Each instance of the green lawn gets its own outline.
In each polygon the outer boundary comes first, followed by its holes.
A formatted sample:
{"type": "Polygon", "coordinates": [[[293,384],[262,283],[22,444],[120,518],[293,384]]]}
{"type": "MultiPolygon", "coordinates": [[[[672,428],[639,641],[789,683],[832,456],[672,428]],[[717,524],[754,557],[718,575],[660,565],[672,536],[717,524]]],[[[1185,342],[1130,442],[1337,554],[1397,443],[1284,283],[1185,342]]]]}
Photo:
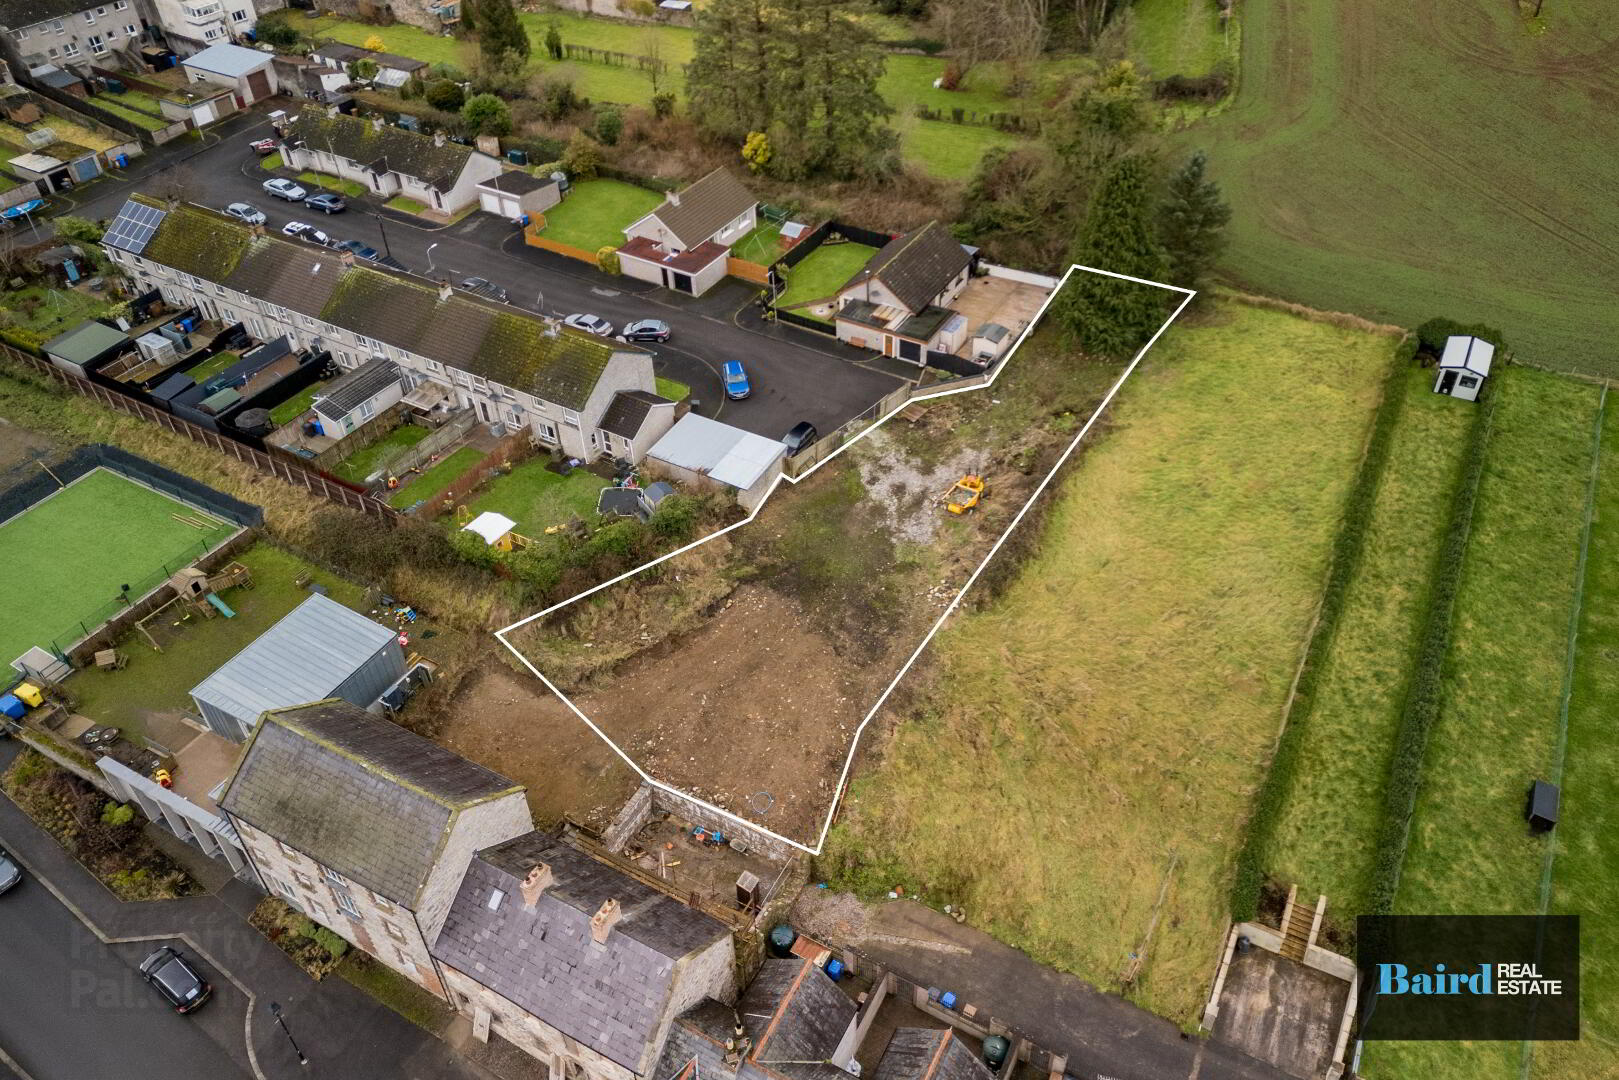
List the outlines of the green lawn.
{"type": "Polygon", "coordinates": [[[333,475],[353,483],[361,483],[377,468],[378,464],[407,448],[416,445],[430,434],[429,429],[412,424],[403,424],[379,440],[357,451],[336,465],[331,471],[333,475]]]}
{"type": "Polygon", "coordinates": [[[280,151],[265,156],[260,159],[260,168],[267,170],[274,170],[282,168],[284,164],[280,151]]]}
{"type": "Polygon", "coordinates": [[[117,612],[121,586],[129,584],[131,598],[138,598],[227,538],[238,528],[105,469],[98,469],[0,526],[0,594],[13,599],[0,631],[0,655],[8,662],[35,645],[65,648],[117,612]],[[173,519],[176,514],[208,520],[212,526],[202,530],[173,519]]]}
{"type": "Polygon", "coordinates": [[[389,200],[384,204],[389,208],[412,214],[417,214],[427,209],[426,205],[416,200],[400,195],[389,200]]]}
{"type": "Polygon", "coordinates": [[[0,307],[18,325],[38,333],[44,341],[69,330],[86,320],[106,314],[115,305],[105,297],[73,289],[58,289],[40,285],[31,285],[19,290],[0,293],[0,307]]]}
{"type": "MultiPolygon", "coordinates": [[[[149,131],[160,130],[174,122],[159,115],[154,115],[132,107],[138,102],[122,100],[128,95],[102,93],[90,99],[92,103],[149,131]]],[[[152,112],[156,113],[156,104],[154,100],[152,112]]]]}
{"type": "Polygon", "coordinates": [[[1471,3],[1440,18],[1431,6],[1395,0],[1343,4],[1280,0],[1243,6],[1242,83],[1228,108],[1177,137],[1177,157],[1200,147],[1210,153],[1211,171],[1233,208],[1223,270],[1250,290],[1412,326],[1437,314],[1500,325],[1520,357],[1548,366],[1619,375],[1619,306],[1612,301],[1613,236],[1619,232],[1619,156],[1597,132],[1611,127],[1619,69],[1590,58],[1616,41],[1610,0],[1572,0],[1546,8],[1547,33],[1530,34],[1513,3],[1471,3]],[[1483,147],[1489,147],[1489,168],[1469,167],[1483,147]]]}
{"type": "Polygon", "coordinates": [[[311,385],[271,410],[271,421],[278,426],[292,422],[310,410],[315,396],[328,384],[323,380],[311,385]]]}
{"type": "Polygon", "coordinates": [[[541,235],[545,238],[593,252],[605,246],[616,247],[624,243],[623,228],[657,207],[664,201],[661,194],[632,184],[610,179],[597,179],[575,184],[563,202],[545,212],[546,225],[541,235]]]}
{"type": "Polygon", "coordinates": [[[1162,78],[1174,75],[1199,76],[1211,73],[1222,54],[1224,46],[1217,5],[1213,0],[1136,0],[1132,7],[1131,52],[1140,59],[1153,77],[1162,78]]]}
{"type": "Polygon", "coordinates": [[[1611,902],[1619,876],[1619,741],[1613,737],[1612,708],[1619,695],[1619,666],[1612,661],[1619,653],[1619,399],[1608,398],[1601,449],[1601,465],[1585,571],[1576,663],[1569,706],[1561,820],[1552,838],[1556,854],[1551,866],[1550,911],[1581,915],[1581,1014],[1583,1038],[1577,1043],[1538,1043],[1533,1046],[1533,1075],[1541,1080],[1619,1075],[1619,915],[1611,902]]]}
{"type": "Polygon", "coordinates": [[[662,377],[656,377],[656,393],[660,396],[672,401],[678,402],[690,395],[690,389],[688,385],[675,380],[662,377]]]}
{"type": "MultiPolygon", "coordinates": [[[[1398,913],[1445,914],[1531,913],[1537,911],[1544,852],[1551,839],[1529,835],[1523,819],[1524,796],[1532,779],[1546,775],[1553,762],[1599,389],[1532,369],[1507,367],[1491,379],[1498,401],[1471,528],[1441,693],[1442,705],[1432,730],[1396,904],[1398,913]]],[[[1365,1069],[1367,1077],[1422,1077],[1426,1080],[1516,1080],[1521,1053],[1518,1043],[1369,1043],[1365,1069]]]]}
{"type": "Polygon", "coordinates": [[[876,248],[852,242],[838,244],[824,243],[787,273],[787,286],[777,301],[777,307],[786,308],[797,304],[831,297],[878,252],[876,248]]]}
{"type": "Polygon", "coordinates": [[[1452,499],[1475,405],[1431,392],[1434,370],[1413,367],[1404,384],[1405,399],[1366,528],[1359,566],[1347,589],[1338,626],[1323,663],[1310,710],[1288,721],[1302,726],[1300,757],[1292,789],[1284,797],[1265,871],[1284,885],[1296,883],[1310,902],[1325,893],[1330,914],[1339,925],[1351,927],[1355,916],[1365,911],[1395,734],[1403,714],[1412,663],[1426,619],[1434,559],[1450,520],[1452,499]]]}
{"type": "Polygon", "coordinates": [[[767,266],[771,265],[782,252],[780,240],[781,228],[779,224],[761,220],[757,226],[732,247],[733,256],[767,266]]]}
{"type": "Polygon", "coordinates": [[[185,372],[196,384],[201,385],[211,378],[223,372],[240,360],[240,355],[230,350],[226,350],[215,354],[196,366],[185,372]]]}
{"type": "Polygon", "coordinates": [[[297,174],[297,180],[302,184],[316,188],[337,191],[350,198],[356,198],[367,194],[368,190],[365,186],[355,181],[344,179],[333,175],[306,170],[297,174]]]}
{"type": "Polygon", "coordinates": [[[575,470],[566,478],[544,468],[546,457],[524,462],[508,474],[496,477],[468,506],[473,516],[488,511],[498,512],[514,520],[517,532],[532,538],[541,536],[545,527],[564,524],[576,516],[589,521],[596,520],[596,505],[600,490],[609,483],[585,470],[575,470]]]}
{"type": "Polygon", "coordinates": [[[484,455],[473,447],[462,447],[433,465],[424,472],[416,475],[414,480],[395,491],[389,498],[390,505],[398,509],[406,509],[421,501],[435,496],[461,475],[480,462],[484,455]]]}
{"type": "Polygon", "coordinates": [[[188,691],[311,595],[294,584],[302,573],[311,573],[314,581],[327,587],[332,598],[358,610],[363,602],[364,589],[313,567],[283,550],[260,542],[237,558],[253,572],[254,588],[228,590],[222,597],[237,614],[232,618],[204,619],[194,616],[177,631],[169,618],[152,621],[165,651],[156,653],[139,633],[125,637],[118,646],[129,662],[121,672],[85,671],[71,678],[66,687],[78,699],[80,712],[101,724],[142,730],[146,713],[191,708],[188,691]]]}

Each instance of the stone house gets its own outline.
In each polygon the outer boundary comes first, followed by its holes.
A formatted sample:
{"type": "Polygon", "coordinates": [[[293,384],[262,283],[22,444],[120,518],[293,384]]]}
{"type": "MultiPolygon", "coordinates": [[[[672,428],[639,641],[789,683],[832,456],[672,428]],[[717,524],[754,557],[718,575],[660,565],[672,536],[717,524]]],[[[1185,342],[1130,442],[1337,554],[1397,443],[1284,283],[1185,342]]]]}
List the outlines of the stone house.
{"type": "Polygon", "coordinates": [[[523,787],[400,727],[391,720],[336,698],[265,713],[217,804],[235,830],[261,886],[436,995],[445,996],[444,979],[429,949],[444,924],[473,853],[528,831],[533,825],[523,787]]]}
{"type": "Polygon", "coordinates": [[[384,199],[402,195],[444,214],[452,214],[478,202],[478,185],[501,174],[501,159],[446,139],[442,133],[428,136],[385,124],[381,117],[363,118],[316,106],[307,108],[287,125],[283,140],[283,158],[289,167],[327,173],[358,182],[384,199]]]}
{"type": "Polygon", "coordinates": [[[967,319],[950,308],[970,278],[972,257],[941,222],[934,221],[887,243],[838,291],[834,322],[839,340],[925,366],[928,351],[953,352],[965,342],[967,319]]]}
{"type": "Polygon", "coordinates": [[[568,329],[524,310],[376,265],[357,263],[351,256],[265,232],[196,205],[169,208],[143,195],[129,199],[102,242],[110,257],[144,291],[157,287],[178,308],[197,306],[207,319],[241,323],[260,341],[286,335],[295,349],[327,350],[342,369],[353,369],[379,356],[397,363],[412,402],[430,396],[475,411],[481,421],[527,430],[537,442],[586,461],[623,449],[618,440],[610,452],[602,425],[620,394],[656,392],[651,355],[637,348],[568,329]]]}
{"type": "Polygon", "coordinates": [[[682,1013],[704,1000],[730,1000],[733,990],[735,949],[730,928],[545,833],[533,832],[480,851],[470,865],[432,952],[444,975],[452,1003],[472,1020],[474,1035],[485,1039],[491,1030],[547,1064],[551,1080],[665,1080],[666,1072],[653,1073],[671,1028],[682,1013]]]}

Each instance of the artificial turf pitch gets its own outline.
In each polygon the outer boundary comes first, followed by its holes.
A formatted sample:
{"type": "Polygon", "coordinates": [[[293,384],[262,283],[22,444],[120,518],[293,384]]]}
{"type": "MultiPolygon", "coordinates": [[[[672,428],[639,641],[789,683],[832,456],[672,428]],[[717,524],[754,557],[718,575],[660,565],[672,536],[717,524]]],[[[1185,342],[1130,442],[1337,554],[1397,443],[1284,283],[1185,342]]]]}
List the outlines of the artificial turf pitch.
{"type": "Polygon", "coordinates": [[[128,584],[134,600],[160,584],[167,574],[191,563],[229,536],[236,528],[186,503],[168,497],[105,468],[98,468],[0,526],[0,596],[6,597],[7,618],[0,622],[0,662],[9,662],[34,645],[66,647],[115,613],[121,586],[128,584]],[[173,514],[211,523],[203,530],[175,519],[173,514]]]}

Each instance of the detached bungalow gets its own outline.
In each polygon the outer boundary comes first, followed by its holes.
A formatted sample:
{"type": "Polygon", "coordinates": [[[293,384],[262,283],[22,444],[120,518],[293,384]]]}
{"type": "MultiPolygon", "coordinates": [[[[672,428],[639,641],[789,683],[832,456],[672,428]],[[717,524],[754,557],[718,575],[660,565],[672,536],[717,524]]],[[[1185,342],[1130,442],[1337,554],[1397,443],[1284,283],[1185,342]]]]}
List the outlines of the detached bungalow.
{"type": "Polygon", "coordinates": [[[224,87],[232,91],[238,108],[245,107],[279,92],[273,54],[226,43],[211,46],[183,60],[181,64],[189,81],[224,87]]]}
{"type": "Polygon", "coordinates": [[[377,65],[378,75],[371,81],[379,85],[396,88],[404,84],[413,75],[424,75],[429,64],[425,61],[336,42],[330,42],[311,53],[312,58],[324,64],[347,71],[348,65],[363,60],[369,60],[377,65]]]}
{"type": "Polygon", "coordinates": [[[628,241],[618,249],[623,274],[689,294],[701,295],[725,276],[730,248],[757,225],[757,200],[739,180],[725,168],[719,168],[680,192],[669,192],[663,205],[623,229],[628,241]]]}
{"type": "Polygon", "coordinates": [[[928,351],[955,352],[964,342],[968,319],[949,308],[969,281],[972,257],[942,223],[935,221],[889,242],[838,291],[835,324],[839,340],[921,365],[926,363],[928,351]]]}
{"type": "Polygon", "coordinates": [[[479,183],[498,176],[503,169],[499,159],[445,139],[442,133],[428,137],[385,124],[380,117],[365,119],[317,108],[309,109],[291,121],[284,138],[284,160],[289,167],[333,174],[361,183],[374,193],[385,198],[403,195],[445,214],[452,214],[477,201],[479,183]]]}

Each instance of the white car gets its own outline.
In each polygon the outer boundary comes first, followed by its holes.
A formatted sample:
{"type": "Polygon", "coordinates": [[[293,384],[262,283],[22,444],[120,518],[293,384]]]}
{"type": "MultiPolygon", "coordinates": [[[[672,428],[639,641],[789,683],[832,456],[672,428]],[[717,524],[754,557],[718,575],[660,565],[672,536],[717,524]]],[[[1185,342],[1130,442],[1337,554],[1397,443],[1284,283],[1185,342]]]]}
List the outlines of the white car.
{"type": "Polygon", "coordinates": [[[245,202],[234,202],[225,208],[225,213],[248,224],[261,225],[266,223],[267,217],[264,212],[245,202]]]}
{"type": "Polygon", "coordinates": [[[300,238],[325,247],[332,247],[332,238],[321,230],[302,222],[292,221],[283,227],[282,232],[286,236],[300,238]]]}
{"type": "Polygon", "coordinates": [[[307,197],[308,191],[292,181],[280,178],[264,181],[263,186],[264,191],[273,196],[292,202],[301,202],[307,197]]]}
{"type": "Polygon", "coordinates": [[[584,313],[575,313],[565,317],[563,321],[565,325],[584,332],[604,337],[612,337],[615,329],[611,323],[597,315],[584,313]]]}

